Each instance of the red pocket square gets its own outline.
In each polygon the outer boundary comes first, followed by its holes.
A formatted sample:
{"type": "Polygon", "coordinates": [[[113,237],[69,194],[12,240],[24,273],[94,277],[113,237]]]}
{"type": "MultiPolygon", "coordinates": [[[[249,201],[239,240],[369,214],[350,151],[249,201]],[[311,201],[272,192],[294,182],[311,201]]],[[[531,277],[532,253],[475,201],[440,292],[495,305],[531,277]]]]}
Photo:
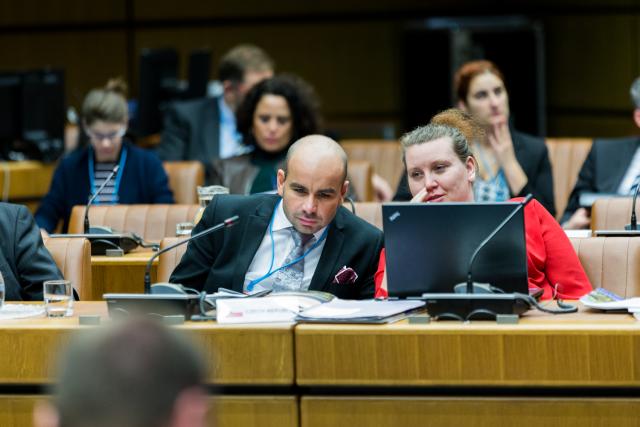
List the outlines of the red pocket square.
{"type": "Polygon", "coordinates": [[[335,276],[333,283],[336,284],[351,284],[355,283],[358,278],[358,274],[350,267],[343,266],[335,276]]]}

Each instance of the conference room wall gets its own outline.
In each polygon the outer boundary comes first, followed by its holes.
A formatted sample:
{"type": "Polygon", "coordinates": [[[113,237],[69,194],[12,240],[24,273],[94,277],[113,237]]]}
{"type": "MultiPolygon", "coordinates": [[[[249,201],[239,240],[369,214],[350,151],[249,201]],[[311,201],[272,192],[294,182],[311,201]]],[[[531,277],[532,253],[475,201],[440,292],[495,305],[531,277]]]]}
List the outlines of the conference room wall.
{"type": "MultiPolygon", "coordinates": [[[[142,47],[155,47],[172,46],[179,50],[182,61],[182,76],[186,75],[186,60],[189,51],[199,46],[209,46],[213,51],[216,65],[221,54],[238,43],[249,42],[259,45],[272,55],[277,65],[277,71],[297,73],[315,87],[321,101],[323,113],[328,117],[373,116],[392,117],[397,114],[400,103],[397,48],[399,33],[398,24],[382,22],[337,22],[307,24],[286,23],[281,25],[265,24],[212,28],[141,30],[136,32],[135,48],[137,53],[142,47]]],[[[137,76],[137,62],[133,67],[137,76]]]]}
{"type": "MultiPolygon", "coordinates": [[[[640,36],[640,7],[635,0],[565,0],[521,1],[514,5],[502,2],[438,1],[383,0],[376,2],[361,0],[333,0],[312,3],[282,0],[275,4],[251,0],[240,2],[225,0],[215,2],[154,0],[100,0],[93,2],[78,0],[20,1],[0,4],[0,70],[61,65],[67,72],[67,97],[70,104],[78,106],[85,92],[115,75],[122,75],[129,81],[135,97],[137,88],[137,58],[141,47],[177,46],[185,63],[187,51],[207,45],[214,50],[214,66],[221,53],[237,42],[250,41],[264,46],[277,61],[279,70],[296,72],[311,82],[320,94],[327,121],[401,121],[402,88],[399,82],[402,29],[407,20],[459,14],[523,13],[539,18],[545,26],[548,134],[554,136],[611,136],[632,133],[631,107],[627,97],[629,83],[640,71],[638,43],[640,36]]],[[[415,54],[428,55],[426,50],[415,54]]]]}
{"type": "Polygon", "coordinates": [[[44,67],[59,68],[65,70],[65,92],[67,104],[79,107],[87,91],[95,87],[104,85],[108,77],[120,75],[126,76],[127,67],[126,46],[126,36],[122,31],[116,30],[92,31],[70,31],[8,32],[0,33],[0,71],[40,68],[44,67]]]}

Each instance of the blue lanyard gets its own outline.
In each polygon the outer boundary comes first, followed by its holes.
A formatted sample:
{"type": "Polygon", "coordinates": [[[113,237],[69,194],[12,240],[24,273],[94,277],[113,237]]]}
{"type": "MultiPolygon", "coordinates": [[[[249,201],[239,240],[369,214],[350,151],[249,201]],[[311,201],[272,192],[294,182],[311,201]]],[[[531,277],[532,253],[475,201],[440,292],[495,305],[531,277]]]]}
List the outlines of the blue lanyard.
{"type": "Polygon", "coordinates": [[[269,226],[269,234],[271,242],[271,258],[268,272],[264,275],[251,281],[247,286],[247,292],[251,292],[255,286],[257,284],[268,278],[277,272],[301,261],[313,250],[317,247],[326,239],[328,232],[328,225],[325,229],[320,238],[299,257],[286,264],[285,264],[274,270],[273,267],[275,256],[275,244],[273,234],[273,225],[276,213],[282,200],[280,200],[277,205],[271,218],[269,226]]]}
{"type": "MultiPolygon", "coordinates": [[[[121,151],[118,174],[117,172],[114,187],[114,194],[119,194],[119,188],[126,161],[127,155],[127,147],[123,144],[121,151]]],[[[95,183],[94,185],[95,177],[93,153],[93,150],[91,146],[89,146],[89,163],[88,161],[89,169],[90,191],[91,195],[95,190],[95,183]]],[[[100,204],[99,196],[95,198],[94,204],[100,204]]]]}

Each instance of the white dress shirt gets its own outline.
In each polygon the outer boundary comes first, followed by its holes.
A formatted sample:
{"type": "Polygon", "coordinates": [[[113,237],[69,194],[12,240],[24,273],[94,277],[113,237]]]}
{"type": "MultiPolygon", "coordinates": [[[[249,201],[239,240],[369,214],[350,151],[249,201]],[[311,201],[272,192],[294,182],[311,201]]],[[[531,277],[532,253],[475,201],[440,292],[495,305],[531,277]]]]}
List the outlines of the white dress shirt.
{"type": "Polygon", "coordinates": [[[237,129],[235,116],[233,112],[224,101],[223,97],[218,98],[220,127],[219,128],[219,157],[223,159],[246,153],[250,148],[242,144],[242,138],[237,129]]]}
{"type": "Polygon", "coordinates": [[[627,169],[618,189],[618,194],[625,195],[629,195],[633,184],[636,178],[640,173],[640,146],[636,151],[627,169]]]}
{"type": "MultiPolygon", "coordinates": [[[[275,216],[272,223],[274,252],[273,250],[274,257],[273,264],[271,271],[274,271],[284,264],[285,259],[294,247],[295,243],[291,235],[291,229],[293,226],[286,216],[284,212],[282,201],[280,201],[275,210],[275,216]]],[[[250,282],[263,276],[269,272],[269,267],[271,263],[272,253],[272,243],[268,226],[265,234],[259,247],[255,254],[253,259],[245,276],[243,289],[247,292],[247,287],[250,282]]],[[[322,253],[326,238],[325,238],[308,253],[304,259],[304,274],[302,290],[308,289],[322,253]]],[[[273,275],[268,278],[263,280],[255,285],[252,292],[268,289],[272,289],[273,283],[273,275]]],[[[314,233],[315,240],[309,247],[313,246],[322,236],[327,226],[314,233]]]]}

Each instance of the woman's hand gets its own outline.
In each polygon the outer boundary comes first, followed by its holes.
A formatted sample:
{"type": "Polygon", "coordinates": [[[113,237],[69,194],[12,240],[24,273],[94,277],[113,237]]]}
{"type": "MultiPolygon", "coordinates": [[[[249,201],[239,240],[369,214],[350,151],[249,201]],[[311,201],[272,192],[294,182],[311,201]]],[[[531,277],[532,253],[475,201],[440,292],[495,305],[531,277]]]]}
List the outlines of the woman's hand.
{"type": "Polygon", "coordinates": [[[425,202],[428,194],[426,188],[423,188],[412,198],[410,202],[412,203],[416,203],[425,202]]]}
{"type": "Polygon", "coordinates": [[[589,228],[591,220],[588,211],[584,208],[578,208],[574,213],[569,220],[562,224],[563,229],[585,229],[589,228]]]}
{"type": "Polygon", "coordinates": [[[383,178],[379,175],[374,173],[372,177],[372,185],[374,190],[375,196],[377,202],[387,202],[393,200],[394,192],[388,182],[383,178]]]}
{"type": "Polygon", "coordinates": [[[513,195],[518,195],[529,181],[516,157],[512,139],[508,125],[505,119],[500,118],[492,124],[487,136],[490,144],[504,174],[510,190],[513,195]]]}
{"type": "Polygon", "coordinates": [[[516,161],[512,138],[506,120],[501,117],[491,124],[491,126],[487,135],[490,144],[498,161],[503,168],[511,162],[516,161]]]}

